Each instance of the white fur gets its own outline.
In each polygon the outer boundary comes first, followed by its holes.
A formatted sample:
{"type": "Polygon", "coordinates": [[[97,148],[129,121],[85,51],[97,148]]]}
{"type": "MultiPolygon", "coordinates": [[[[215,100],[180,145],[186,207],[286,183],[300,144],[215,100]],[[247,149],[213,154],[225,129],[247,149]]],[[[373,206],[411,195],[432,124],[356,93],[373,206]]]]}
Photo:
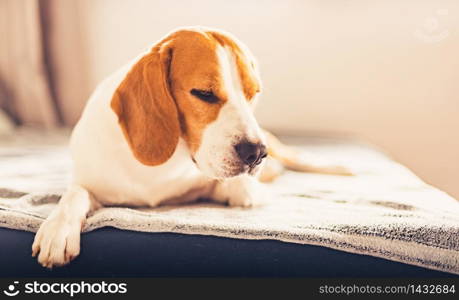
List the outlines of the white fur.
{"type": "Polygon", "coordinates": [[[246,174],[234,178],[215,180],[230,175],[232,162],[237,157],[233,148],[235,142],[242,138],[258,141],[262,140],[261,132],[252,114],[252,110],[244,96],[232,53],[228,49],[220,48],[218,53],[225,83],[230,99],[222,108],[217,119],[205,129],[201,145],[195,156],[199,168],[191,161],[189,149],[181,137],[172,158],[162,164],[154,167],[143,165],[134,157],[118,123],[117,117],[110,107],[112,95],[131,67],[143,54],[108,78],[99,85],[89,100],[81,118],[73,131],[70,144],[73,161],[73,182],[55,210],[42,225],[36,236],[32,249],[35,256],[39,251],[38,261],[44,266],[49,267],[66,264],[79,253],[79,242],[81,225],[90,209],[96,209],[98,205],[155,206],[168,201],[177,202],[191,201],[199,197],[211,197],[218,201],[227,202],[231,205],[250,206],[256,193],[256,179],[246,174]],[[214,174],[213,178],[204,174],[214,174]]]}
{"type": "Polygon", "coordinates": [[[227,91],[227,95],[228,101],[224,104],[219,113],[218,119],[208,125],[204,131],[201,146],[195,155],[198,165],[203,172],[217,178],[224,178],[241,173],[240,166],[237,162],[239,159],[234,149],[235,145],[244,139],[253,142],[264,142],[261,130],[253,115],[253,108],[247,100],[243,92],[240,78],[234,56],[230,50],[222,47],[218,47],[217,52],[219,60],[223,81],[227,91]]]}

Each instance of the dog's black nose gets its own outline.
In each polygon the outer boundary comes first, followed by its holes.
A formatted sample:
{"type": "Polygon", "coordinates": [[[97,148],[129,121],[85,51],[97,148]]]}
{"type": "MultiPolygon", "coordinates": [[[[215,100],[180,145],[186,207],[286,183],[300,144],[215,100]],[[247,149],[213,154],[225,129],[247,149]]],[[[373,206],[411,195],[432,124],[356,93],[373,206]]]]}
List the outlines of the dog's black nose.
{"type": "Polygon", "coordinates": [[[235,149],[239,157],[246,165],[253,166],[261,163],[263,159],[267,156],[266,148],[264,144],[259,143],[241,142],[235,146],[235,149]]]}

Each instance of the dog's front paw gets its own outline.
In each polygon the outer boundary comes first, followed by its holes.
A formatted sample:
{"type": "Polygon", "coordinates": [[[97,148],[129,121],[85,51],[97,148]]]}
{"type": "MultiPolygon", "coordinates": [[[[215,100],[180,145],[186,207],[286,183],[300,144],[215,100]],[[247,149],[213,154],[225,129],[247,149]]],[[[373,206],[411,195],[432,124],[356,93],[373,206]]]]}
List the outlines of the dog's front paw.
{"type": "Polygon", "coordinates": [[[258,202],[259,200],[257,196],[259,195],[257,188],[251,189],[253,188],[249,188],[241,187],[241,188],[231,195],[229,195],[228,201],[228,205],[234,207],[251,207],[255,206],[258,202]]]}
{"type": "Polygon", "coordinates": [[[43,266],[49,268],[56,266],[62,266],[68,263],[78,255],[80,251],[80,242],[81,222],[67,220],[62,216],[51,216],[42,223],[35,237],[32,247],[32,256],[36,256],[38,253],[38,262],[43,266]]]}
{"type": "Polygon", "coordinates": [[[213,195],[213,198],[218,201],[228,203],[229,206],[236,207],[250,207],[258,205],[260,203],[262,195],[262,188],[260,183],[254,177],[247,175],[243,175],[241,176],[224,180],[218,183],[213,195]]]}

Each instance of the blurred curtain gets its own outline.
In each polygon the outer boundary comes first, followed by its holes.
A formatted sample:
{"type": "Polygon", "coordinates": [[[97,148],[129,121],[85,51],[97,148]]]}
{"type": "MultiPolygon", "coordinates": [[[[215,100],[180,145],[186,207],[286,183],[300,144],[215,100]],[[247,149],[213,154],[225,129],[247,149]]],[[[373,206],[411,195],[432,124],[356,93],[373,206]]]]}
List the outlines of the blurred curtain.
{"type": "Polygon", "coordinates": [[[51,91],[49,73],[45,61],[42,26],[39,0],[0,0],[0,105],[15,122],[22,125],[40,126],[48,128],[59,125],[60,119],[55,101],[51,91]]]}

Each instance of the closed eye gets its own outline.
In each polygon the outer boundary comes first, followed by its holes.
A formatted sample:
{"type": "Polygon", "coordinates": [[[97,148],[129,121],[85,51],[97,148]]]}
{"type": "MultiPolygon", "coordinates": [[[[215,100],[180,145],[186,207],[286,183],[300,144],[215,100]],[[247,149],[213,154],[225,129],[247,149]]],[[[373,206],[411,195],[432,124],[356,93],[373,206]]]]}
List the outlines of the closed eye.
{"type": "Polygon", "coordinates": [[[220,100],[219,99],[218,97],[214,95],[212,91],[202,90],[197,89],[193,89],[190,91],[190,95],[191,94],[199,99],[209,103],[216,103],[220,100]]]}

